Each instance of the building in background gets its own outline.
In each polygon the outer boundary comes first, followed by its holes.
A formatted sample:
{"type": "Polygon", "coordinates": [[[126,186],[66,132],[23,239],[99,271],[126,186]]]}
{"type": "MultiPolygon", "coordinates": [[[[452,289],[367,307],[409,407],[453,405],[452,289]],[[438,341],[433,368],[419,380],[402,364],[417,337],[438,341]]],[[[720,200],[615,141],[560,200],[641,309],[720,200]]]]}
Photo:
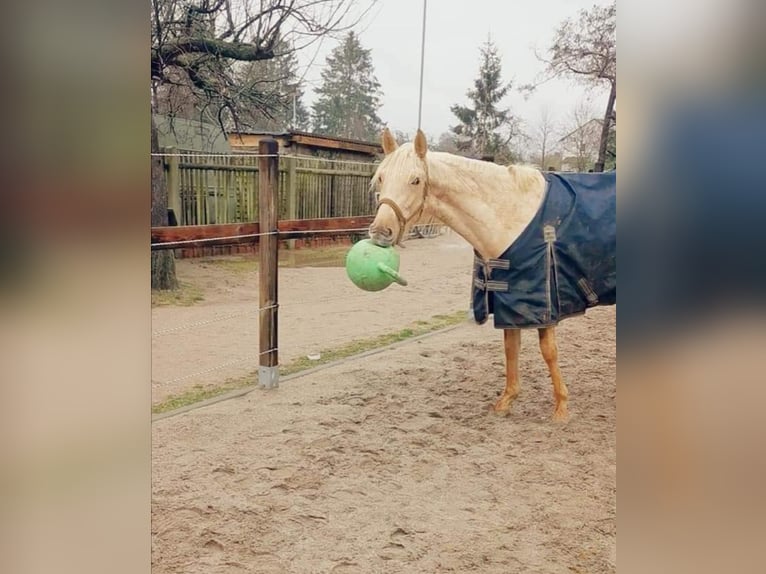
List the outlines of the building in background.
{"type": "Polygon", "coordinates": [[[233,153],[257,153],[260,140],[272,138],[278,142],[280,154],[374,163],[384,154],[380,143],[362,141],[291,130],[282,132],[256,131],[238,132],[228,134],[228,143],[233,153]]]}

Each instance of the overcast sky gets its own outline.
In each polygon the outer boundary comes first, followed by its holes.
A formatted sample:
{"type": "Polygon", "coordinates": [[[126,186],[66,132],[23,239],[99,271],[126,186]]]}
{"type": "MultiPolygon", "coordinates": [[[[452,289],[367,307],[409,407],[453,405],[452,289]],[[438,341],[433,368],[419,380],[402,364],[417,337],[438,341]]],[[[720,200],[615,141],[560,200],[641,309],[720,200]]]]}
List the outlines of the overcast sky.
{"type": "MultiPolygon", "coordinates": [[[[606,0],[429,0],[427,7],[425,62],[423,94],[422,127],[427,135],[435,139],[457,122],[449,107],[455,103],[468,104],[466,93],[478,75],[480,46],[490,36],[499,49],[502,59],[504,80],[514,82],[514,91],[504,101],[514,114],[531,123],[536,122],[541,107],[547,105],[558,121],[564,123],[574,106],[583,98],[589,98],[596,116],[602,116],[608,94],[605,90],[592,91],[570,81],[554,81],[541,87],[526,100],[515,88],[534,81],[545,67],[535,56],[534,49],[544,54],[550,44],[556,27],[564,18],[577,17],[579,10],[598,4],[606,4],[606,0]]],[[[392,129],[414,134],[417,124],[421,34],[423,0],[379,0],[357,29],[364,47],[371,49],[375,72],[384,92],[380,117],[392,129]]],[[[307,105],[313,102],[313,88],[321,84],[320,72],[327,55],[338,42],[328,38],[318,47],[311,47],[299,55],[305,73],[307,105]]]]}

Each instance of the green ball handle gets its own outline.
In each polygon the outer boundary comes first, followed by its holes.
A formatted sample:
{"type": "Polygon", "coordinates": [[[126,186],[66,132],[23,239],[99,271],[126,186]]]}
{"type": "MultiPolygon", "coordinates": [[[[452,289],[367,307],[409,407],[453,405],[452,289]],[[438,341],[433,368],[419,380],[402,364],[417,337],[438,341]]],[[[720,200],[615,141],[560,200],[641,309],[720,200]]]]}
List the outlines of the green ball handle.
{"type": "Polygon", "coordinates": [[[384,263],[378,263],[377,265],[378,269],[388,275],[394,281],[399,284],[403,286],[407,286],[408,282],[395,271],[384,263]]]}

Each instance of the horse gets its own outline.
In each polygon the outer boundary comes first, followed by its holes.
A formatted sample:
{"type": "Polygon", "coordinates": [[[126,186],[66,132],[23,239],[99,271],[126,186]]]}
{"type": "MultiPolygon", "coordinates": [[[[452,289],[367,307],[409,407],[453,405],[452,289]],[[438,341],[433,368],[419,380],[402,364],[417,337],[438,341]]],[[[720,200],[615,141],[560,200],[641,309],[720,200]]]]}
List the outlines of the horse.
{"type": "MultiPolygon", "coordinates": [[[[382,134],[382,147],[385,155],[372,178],[371,187],[378,197],[377,211],[368,231],[371,241],[379,246],[388,247],[399,244],[410,227],[425,216],[434,217],[464,238],[484,262],[497,260],[522,233],[540,210],[546,189],[546,179],[540,171],[530,166],[518,165],[503,166],[441,152],[429,151],[425,135],[419,129],[414,140],[399,146],[387,127],[382,134]]],[[[552,380],[555,405],[553,416],[554,421],[566,421],[568,417],[568,390],[558,364],[558,351],[555,323],[538,328],[540,350],[552,380]]],[[[506,385],[500,397],[488,408],[493,413],[508,414],[520,388],[519,370],[520,328],[503,328],[506,369],[506,385]]]]}

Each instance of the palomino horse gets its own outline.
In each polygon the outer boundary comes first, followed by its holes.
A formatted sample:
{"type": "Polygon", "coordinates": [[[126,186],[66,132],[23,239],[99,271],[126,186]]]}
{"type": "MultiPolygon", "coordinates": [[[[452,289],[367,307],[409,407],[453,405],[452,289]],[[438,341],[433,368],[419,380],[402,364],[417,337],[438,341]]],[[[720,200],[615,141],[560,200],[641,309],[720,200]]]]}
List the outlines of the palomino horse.
{"type": "MultiPolygon", "coordinates": [[[[383,246],[395,245],[401,241],[407,229],[424,215],[435,217],[467,240],[484,260],[498,258],[528,225],[540,207],[546,187],[545,178],[537,169],[524,166],[502,166],[439,152],[428,152],[424,134],[419,129],[414,142],[398,146],[387,128],[383,133],[382,142],[385,155],[374,176],[372,184],[379,196],[379,207],[375,218],[369,229],[369,236],[374,243],[383,246]]],[[[564,421],[568,416],[568,391],[559,370],[555,325],[538,328],[540,349],[551,376],[555,401],[554,420],[564,421]]],[[[507,413],[519,392],[519,373],[520,329],[504,329],[504,342],[506,362],[506,387],[491,409],[497,413],[507,413]]]]}

